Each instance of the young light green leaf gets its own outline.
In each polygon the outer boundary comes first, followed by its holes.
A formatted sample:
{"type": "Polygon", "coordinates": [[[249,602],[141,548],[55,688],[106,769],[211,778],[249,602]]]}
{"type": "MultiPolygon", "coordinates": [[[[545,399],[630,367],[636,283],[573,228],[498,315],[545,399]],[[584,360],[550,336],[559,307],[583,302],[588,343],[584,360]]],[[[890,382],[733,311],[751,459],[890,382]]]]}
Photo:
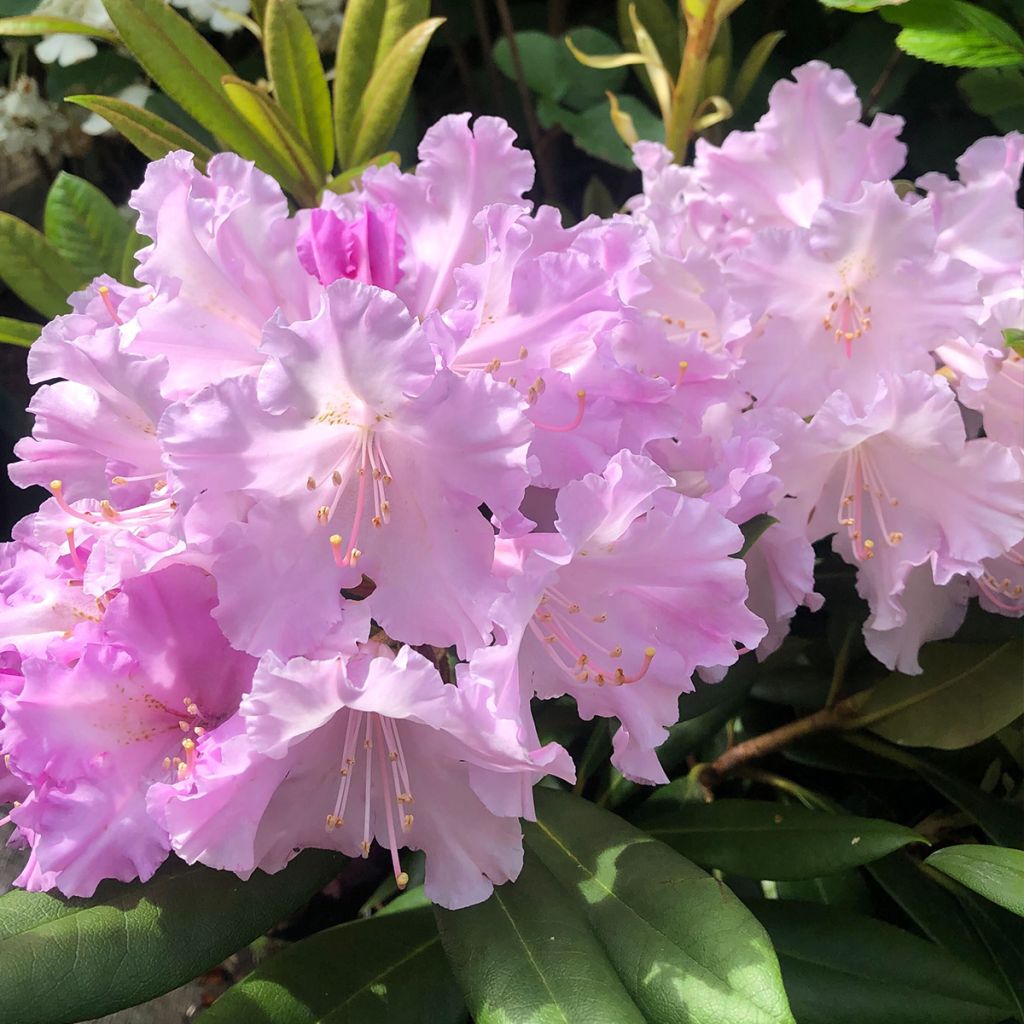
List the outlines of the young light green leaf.
{"type": "Polygon", "coordinates": [[[321,178],[314,157],[282,110],[265,91],[253,84],[233,76],[225,76],[222,83],[229,101],[263,139],[272,157],[265,158],[265,169],[275,177],[286,190],[290,192],[304,205],[314,205],[320,190],[321,178]]]}
{"type": "Polygon", "coordinates": [[[381,151],[390,139],[400,118],[424,53],[434,32],[444,23],[444,18],[431,18],[414,27],[399,40],[373,73],[358,106],[355,117],[355,137],[347,156],[347,164],[360,164],[381,151]]]}
{"type": "Polygon", "coordinates": [[[925,864],[945,874],[989,900],[1024,918],[1024,851],[985,845],[959,845],[938,850],[926,859],[925,864]]]}
{"type": "Polygon", "coordinates": [[[820,812],[796,805],[741,799],[721,799],[709,804],[675,802],[669,794],[658,791],[642,805],[635,821],[650,834],[705,867],[755,879],[794,880],[814,878],[865,864],[912,843],[926,841],[919,833],[889,821],[820,812]]]}
{"type": "Polygon", "coordinates": [[[55,179],[48,194],[44,211],[44,232],[60,253],[89,278],[105,273],[117,278],[121,271],[124,247],[132,229],[111,201],[95,186],[81,178],[62,172],[55,179]]]}
{"type": "Polygon", "coordinates": [[[787,991],[797,1020],[802,1024],[951,1024],[1001,1024],[1010,1013],[1006,997],[994,982],[936,946],[888,924],[821,905],[791,901],[759,901],[749,906],[766,928],[778,954],[787,991]]]}
{"type": "Polygon", "coordinates": [[[1008,347],[1019,355],[1024,356],[1024,329],[1007,328],[1002,331],[1007,348],[1008,347]]]}
{"type": "Polygon", "coordinates": [[[820,0],[823,6],[855,13],[863,13],[879,9],[880,7],[889,6],[905,2],[907,0],[820,0]]]}
{"type": "Polygon", "coordinates": [[[1019,637],[998,646],[941,642],[926,645],[919,655],[923,673],[913,676],[893,673],[869,691],[854,721],[899,744],[952,750],[970,746],[992,735],[1024,713],[1024,696],[1020,683],[1020,667],[1024,660],[1024,638],[1019,637]]]}
{"type": "Polygon", "coordinates": [[[641,24],[655,44],[668,73],[674,80],[678,75],[686,27],[672,11],[677,4],[670,5],[663,0],[617,0],[617,18],[619,33],[625,50],[634,52],[638,49],[636,36],[629,8],[634,7],[636,20],[641,24]]]}
{"type": "Polygon", "coordinates": [[[315,158],[321,180],[332,170],[335,152],[330,96],[315,38],[303,14],[294,0],[269,0],[265,16],[263,44],[267,67],[277,101],[315,158]]]}
{"type": "Polygon", "coordinates": [[[356,1024],[420,1024],[428,1007],[431,1024],[462,1024],[466,1017],[465,1003],[444,956],[434,919],[428,906],[399,913],[349,922],[320,932],[280,952],[226,992],[202,1015],[208,1024],[356,1024]]]}
{"type": "Polygon", "coordinates": [[[361,164],[351,168],[337,175],[328,182],[326,188],[335,193],[342,194],[355,188],[364,172],[370,167],[381,167],[390,164],[398,164],[400,160],[400,154],[395,151],[387,151],[361,164]]]}
{"type": "Polygon", "coordinates": [[[67,101],[83,107],[103,117],[149,159],[156,160],[175,150],[185,150],[194,154],[197,169],[204,172],[207,161],[214,155],[208,148],[167,120],[140,107],[113,97],[83,94],[65,97],[67,101]]]}
{"type": "Polygon", "coordinates": [[[89,280],[89,275],[70,263],[43,234],[12,215],[0,211],[0,277],[21,300],[48,318],[68,311],[67,298],[70,293],[82,287],[89,280]]]}
{"type": "Polygon", "coordinates": [[[336,875],[345,859],[334,853],[307,850],[276,875],[258,872],[246,883],[231,873],[170,861],[147,884],[106,882],[94,898],[67,900],[46,894],[14,890],[0,898],[0,974],[3,978],[4,1024],[56,1024],[93,1018],[145,1001],[195,977],[264,932],[306,900],[336,875]]]}
{"type": "Polygon", "coordinates": [[[644,1016],[626,992],[580,908],[536,856],[529,853],[517,882],[497,887],[487,901],[458,911],[435,910],[444,948],[476,1024],[624,1024],[648,1024],[644,1016]]]}
{"type": "Polygon", "coordinates": [[[253,126],[242,117],[230,101],[221,80],[233,74],[232,69],[214,48],[192,26],[189,22],[161,0],[105,0],[105,6],[124,44],[154,81],[188,113],[232,150],[249,159],[272,175],[277,167],[276,156],[253,126]]]}
{"type": "Polygon", "coordinates": [[[0,37],[28,37],[53,34],[83,35],[115,43],[118,39],[116,32],[71,19],[44,15],[32,15],[0,18],[0,37]]]}
{"type": "Polygon", "coordinates": [[[41,325],[0,316],[0,343],[14,345],[28,348],[38,337],[41,329],[41,325]]]}
{"type": "Polygon", "coordinates": [[[974,68],[1024,65],[1024,40],[1006,21],[976,4],[960,0],[911,0],[903,5],[885,7],[881,12],[884,19],[902,27],[895,44],[912,56],[947,66],[974,68]]]}
{"type": "Polygon", "coordinates": [[[348,0],[339,37],[336,56],[333,95],[333,113],[337,158],[343,169],[351,165],[350,151],[354,143],[358,127],[357,114],[361,100],[374,70],[378,42],[381,37],[387,0],[348,0]]]}
{"type": "Polygon", "coordinates": [[[396,44],[404,35],[428,18],[430,14],[430,0],[387,0],[383,14],[374,60],[374,68],[379,67],[396,44]]]}
{"type": "Polygon", "coordinates": [[[563,793],[540,789],[536,792],[538,820],[526,830],[527,844],[578,901],[628,992],[650,1024],[719,1024],[726,1021],[742,1021],[746,1024],[793,1024],[780,977],[777,960],[761,927],[730,890],[682,857],[610,813],[563,793]]]}
{"type": "Polygon", "coordinates": [[[774,50],[785,34],[783,31],[768,32],[758,40],[750,50],[737,70],[729,98],[734,109],[738,110],[746,99],[757,78],[761,73],[774,50]]]}

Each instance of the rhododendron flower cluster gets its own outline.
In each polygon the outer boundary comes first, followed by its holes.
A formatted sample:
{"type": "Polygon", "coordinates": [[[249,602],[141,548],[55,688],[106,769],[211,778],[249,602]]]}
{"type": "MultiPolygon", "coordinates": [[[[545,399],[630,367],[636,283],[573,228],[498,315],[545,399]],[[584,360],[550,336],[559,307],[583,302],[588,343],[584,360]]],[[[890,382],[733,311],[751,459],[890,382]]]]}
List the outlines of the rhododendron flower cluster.
{"type": "Polygon", "coordinates": [[[568,752],[537,737],[534,700],[571,696],[581,718],[615,719],[612,763],[631,780],[665,782],[657,751],[695,674],[712,683],[742,656],[763,658],[780,645],[799,606],[816,609],[814,545],[830,537],[870,608],[865,641],[886,666],[915,673],[921,643],[956,631],[972,593],[992,612],[1024,614],[1024,375],[1002,332],[1024,320],[1024,220],[1015,200],[1024,152],[1021,136],[981,140],[961,157],[958,181],[928,174],[909,190],[891,183],[905,161],[899,119],[881,115],[867,126],[847,76],[815,62],[774,87],[767,116],[717,147],[700,141],[692,167],[678,166],[653,142],[635,148],[644,188],[623,214],[565,227],[557,211],[528,202],[534,164],[501,120],[450,115],[427,131],[415,171],[372,167],[355,190],[293,215],[277,183],[234,155],[216,155],[202,174],[182,151],[151,164],[131,203],[151,244],[138,253],[137,288],[101,277],[73,297],[29,352],[35,431],[19,445],[11,478],[52,492],[0,553],[0,731],[15,840],[32,848],[20,885],[88,896],[103,878],[148,878],[169,854],[240,874],[278,870],[305,846],[367,856],[375,843],[389,851],[399,886],[407,884],[401,849],[424,850],[426,895],[449,908],[477,902],[522,867],[521,819],[533,816],[532,788],[541,777],[575,778],[568,752]],[[740,525],[767,513],[775,521],[745,553],[740,525]]]}

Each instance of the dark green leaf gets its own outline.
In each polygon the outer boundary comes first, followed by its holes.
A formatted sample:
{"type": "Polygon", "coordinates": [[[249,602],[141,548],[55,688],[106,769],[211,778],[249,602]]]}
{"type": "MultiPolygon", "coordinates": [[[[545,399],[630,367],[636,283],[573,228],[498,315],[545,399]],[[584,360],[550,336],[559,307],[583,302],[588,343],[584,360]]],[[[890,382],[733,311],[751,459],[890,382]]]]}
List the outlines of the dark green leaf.
{"type": "Polygon", "coordinates": [[[573,891],[630,995],[651,1024],[743,1022],[747,1024],[782,1024],[792,1020],[780,982],[777,960],[761,928],[729,889],[672,851],[611,814],[577,798],[550,790],[536,791],[538,821],[527,829],[527,842],[563,884],[573,891]]]}
{"type": "MultiPolygon", "coordinates": [[[[608,101],[603,101],[578,114],[557,105],[543,98],[536,109],[542,127],[549,128],[560,125],[571,134],[576,145],[585,152],[620,167],[633,170],[631,150],[622,140],[613,126],[608,101]]],[[[621,109],[631,117],[640,138],[664,141],[664,127],[659,117],[634,96],[624,95],[618,101],[621,109]]]]}
{"type": "Polygon", "coordinates": [[[981,68],[1024,65],[1024,42],[1009,24],[994,14],[973,3],[962,0],[911,0],[903,5],[885,7],[881,12],[885,19],[902,27],[895,41],[901,49],[915,57],[948,66],[981,68]]]}
{"type": "Polygon", "coordinates": [[[373,73],[358,106],[355,117],[355,137],[347,156],[347,164],[362,164],[381,151],[388,143],[398,124],[424,53],[434,33],[444,22],[444,18],[431,18],[410,29],[395,45],[373,73]]]}
{"type": "Polygon", "coordinates": [[[745,522],[740,528],[743,535],[743,545],[735,557],[743,557],[772,525],[779,521],[770,515],[762,513],[745,522]]]}
{"type": "Polygon", "coordinates": [[[62,172],[55,179],[47,197],[44,214],[44,232],[61,254],[89,278],[105,273],[117,278],[121,272],[123,251],[132,229],[114,205],[98,188],[81,178],[62,172]]]}
{"type": "Polygon", "coordinates": [[[77,95],[66,97],[67,101],[81,106],[102,116],[149,159],[156,160],[175,150],[185,150],[194,154],[197,168],[202,172],[212,154],[210,150],[185,132],[161,117],[145,109],[115,98],[96,95],[77,95]]]}
{"type": "Polygon", "coordinates": [[[15,890],[0,898],[0,975],[3,979],[4,1024],[60,1024],[100,1016],[154,997],[188,981],[260,935],[300,905],[336,875],[344,858],[320,851],[306,851],[275,876],[258,872],[246,883],[231,873],[169,861],[147,884],[104,883],[95,898],[66,900],[46,894],[15,890]]]}
{"type": "Polygon", "coordinates": [[[785,901],[761,901],[750,907],[766,927],[780,959],[786,987],[798,1024],[999,1024],[1009,1015],[1009,1005],[996,984],[940,948],[888,924],[814,904],[785,901]]]}
{"type": "Polygon", "coordinates": [[[581,910],[540,861],[528,853],[522,874],[515,883],[498,887],[486,902],[456,912],[435,910],[444,947],[476,1024],[646,1024],[644,1017],[624,989],[581,910]]]}
{"type": "Polygon", "coordinates": [[[21,300],[48,318],[68,311],[67,298],[70,293],[79,289],[88,281],[89,275],[67,261],[44,235],[12,215],[0,211],[0,277],[21,300]]]}
{"type": "Polygon", "coordinates": [[[807,901],[859,913],[871,914],[873,908],[870,893],[859,871],[851,870],[817,878],[802,880],[780,881],[776,883],[776,892],[779,899],[807,901]]]}
{"type": "Polygon", "coordinates": [[[707,804],[685,803],[673,808],[655,794],[641,808],[636,821],[650,834],[702,865],[750,878],[782,880],[810,879],[865,864],[913,842],[924,842],[924,838],[912,830],[884,820],[825,813],[799,806],[752,800],[726,799],[707,804]]]}
{"type": "Polygon", "coordinates": [[[1019,637],[995,647],[947,642],[927,644],[920,653],[922,674],[911,676],[894,673],[871,689],[858,708],[856,722],[900,745],[952,749],[971,746],[992,735],[1024,713],[1024,693],[1021,688],[1019,671],[1024,659],[1024,638],[1019,637]]]}
{"type": "Polygon", "coordinates": [[[315,38],[303,14],[294,0],[270,0],[266,11],[263,44],[268,70],[276,99],[315,158],[321,179],[332,170],[335,152],[330,96],[315,38]]]}
{"type": "Polygon", "coordinates": [[[959,845],[938,850],[926,859],[925,864],[952,878],[989,900],[1024,918],[1024,851],[985,845],[959,845]]]}
{"type": "Polygon", "coordinates": [[[274,155],[253,127],[242,118],[230,101],[221,83],[224,77],[232,75],[232,69],[220,55],[192,26],[189,22],[160,0],[105,0],[105,6],[123,42],[154,81],[187,112],[231,149],[273,173],[274,155]]]}
{"type": "Polygon", "coordinates": [[[1021,924],[1018,917],[960,887],[955,896],[963,907],[979,939],[985,946],[998,972],[1004,989],[1012,1002],[1015,1022],[1024,1021],[1024,971],[1022,971],[1021,924]]]}
{"type": "Polygon", "coordinates": [[[464,1002],[443,954],[434,918],[428,906],[399,913],[350,922],[319,932],[276,955],[219,998],[202,1016],[208,1024],[422,1024],[428,1006],[431,1024],[459,1024],[467,1018],[464,1002]]]}
{"type": "Polygon", "coordinates": [[[41,329],[40,325],[5,317],[0,317],[0,343],[17,345],[23,347],[29,347],[39,335],[41,329]]]}

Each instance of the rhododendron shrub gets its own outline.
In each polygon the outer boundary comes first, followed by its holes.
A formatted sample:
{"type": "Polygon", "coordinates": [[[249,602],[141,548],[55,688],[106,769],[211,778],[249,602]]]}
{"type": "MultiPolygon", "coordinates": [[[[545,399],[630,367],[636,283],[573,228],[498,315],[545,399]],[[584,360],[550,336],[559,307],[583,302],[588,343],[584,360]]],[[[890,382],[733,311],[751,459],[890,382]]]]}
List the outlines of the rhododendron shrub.
{"type": "Polygon", "coordinates": [[[70,297],[72,311],[49,322],[30,355],[35,429],[18,447],[11,478],[52,492],[0,553],[0,733],[15,842],[31,849],[19,886],[89,897],[105,879],[149,879],[168,855],[241,875],[278,871],[309,846],[364,857],[383,847],[400,890],[410,882],[406,850],[424,851],[426,897],[450,910],[477,904],[524,868],[522,821],[536,818],[534,784],[573,784],[577,766],[559,738],[537,726],[546,701],[609,724],[611,762],[624,781],[651,785],[669,781],[659,753],[695,686],[715,686],[738,661],[761,662],[783,645],[795,616],[823,607],[814,565],[831,552],[850,567],[867,610],[863,642],[882,666],[915,675],[922,644],[956,633],[974,597],[989,614],[1024,616],[1024,401],[1020,356],[1006,340],[1024,308],[1024,221],[1016,203],[1024,146],[1020,135],[981,140],[961,157],[958,180],[927,174],[909,191],[891,183],[905,159],[900,119],[880,114],[868,125],[846,74],[813,62],[773,88],[769,112],[752,131],[697,145],[693,166],[680,166],[655,142],[635,147],[644,187],[623,213],[566,226],[557,210],[529,202],[534,162],[502,120],[448,115],[425,133],[415,170],[371,166],[351,191],[294,213],[274,180],[235,155],[215,155],[204,173],[181,151],[150,164],[130,202],[145,237],[132,288],[102,277],[70,297]]]}

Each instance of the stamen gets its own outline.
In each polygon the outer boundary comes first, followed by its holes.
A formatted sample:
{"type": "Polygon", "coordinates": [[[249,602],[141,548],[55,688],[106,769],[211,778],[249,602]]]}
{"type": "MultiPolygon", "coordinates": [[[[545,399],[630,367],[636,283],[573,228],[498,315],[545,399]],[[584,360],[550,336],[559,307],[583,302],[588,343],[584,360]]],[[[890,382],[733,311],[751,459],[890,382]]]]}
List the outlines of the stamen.
{"type": "Polygon", "coordinates": [[[332,550],[335,563],[339,567],[344,567],[345,564],[342,555],[342,548],[343,540],[340,535],[334,534],[329,539],[332,550]]]}
{"type": "Polygon", "coordinates": [[[631,676],[624,675],[622,669],[616,669],[614,682],[618,685],[633,683],[639,681],[647,674],[656,652],[654,647],[646,647],[644,654],[644,660],[638,672],[631,676]]]}
{"type": "Polygon", "coordinates": [[[67,527],[65,531],[68,540],[70,556],[73,564],[78,571],[84,574],[86,567],[78,553],[74,537],[74,527],[67,527]]]}
{"type": "Polygon", "coordinates": [[[89,513],[83,513],[76,510],[71,507],[66,500],[63,494],[62,480],[55,479],[50,481],[50,489],[60,509],[68,515],[86,522],[92,523],[96,521],[96,517],[89,513]]]}
{"type": "Polygon", "coordinates": [[[366,758],[364,800],[363,836],[361,847],[364,858],[369,855],[370,845],[370,804],[372,789],[372,768],[373,760],[370,752],[373,746],[372,733],[372,716],[368,714],[366,718],[365,736],[363,746],[367,753],[366,758]]]}
{"type": "Polygon", "coordinates": [[[112,521],[116,521],[120,519],[120,514],[112,505],[109,500],[105,499],[100,502],[100,508],[104,517],[112,521]]]}
{"type": "Polygon", "coordinates": [[[123,323],[118,314],[117,310],[110,297],[110,290],[109,286],[103,285],[98,288],[98,293],[105,307],[112,318],[117,325],[122,325],[123,323]]]}
{"type": "MultiPolygon", "coordinates": [[[[394,824],[394,815],[398,812],[391,807],[390,801],[385,798],[384,809],[389,847],[394,875],[399,889],[403,889],[408,883],[408,875],[402,871],[399,859],[394,824]]],[[[386,780],[387,774],[384,751],[384,729],[379,716],[373,715],[377,719],[382,741],[377,747],[377,757],[382,778],[386,780]]]]}
{"type": "Polygon", "coordinates": [[[585,390],[579,390],[576,394],[578,405],[577,412],[574,418],[569,424],[563,425],[552,425],[534,422],[534,426],[539,429],[551,432],[568,432],[577,428],[582,421],[584,415],[586,394],[585,390]]]}
{"type": "Polygon", "coordinates": [[[679,360],[677,375],[673,386],[677,388],[681,386],[683,382],[689,365],[687,360],[679,360]]]}

